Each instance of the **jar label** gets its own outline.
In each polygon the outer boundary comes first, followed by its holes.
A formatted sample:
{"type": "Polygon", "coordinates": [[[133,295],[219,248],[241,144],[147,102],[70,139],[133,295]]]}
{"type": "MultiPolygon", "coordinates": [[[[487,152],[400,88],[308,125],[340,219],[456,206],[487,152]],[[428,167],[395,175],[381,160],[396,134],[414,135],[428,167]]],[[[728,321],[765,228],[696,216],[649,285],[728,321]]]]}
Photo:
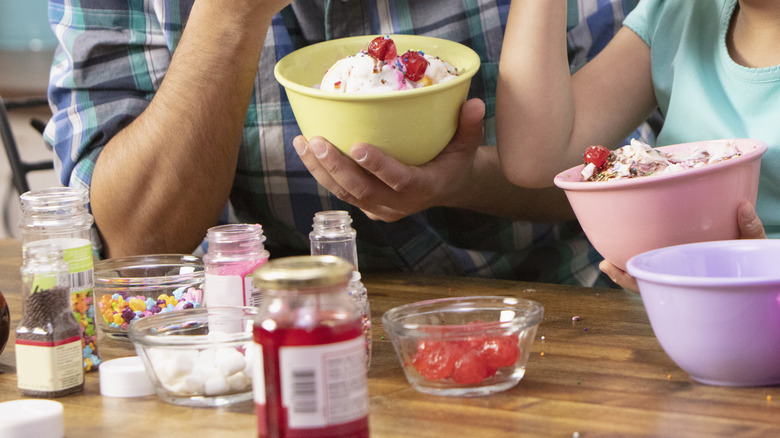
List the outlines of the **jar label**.
{"type": "Polygon", "coordinates": [[[91,241],[87,239],[79,238],[57,238],[55,239],[48,239],[60,245],[63,249],[63,258],[68,265],[70,288],[70,293],[78,293],[91,292],[94,286],[94,265],[91,241]]]}
{"type": "Polygon", "coordinates": [[[365,349],[363,336],[346,341],[314,346],[288,346],[279,348],[279,364],[281,383],[282,403],[288,414],[288,426],[293,429],[319,427],[340,424],[358,420],[368,415],[368,399],[365,360],[365,349]]]}
{"type": "MultiPolygon", "coordinates": [[[[93,269],[93,258],[91,245],[88,241],[84,246],[69,248],[64,250],[64,259],[68,264],[70,274],[82,273],[94,270],[93,269]]],[[[88,278],[80,279],[74,285],[79,285],[84,289],[91,288],[95,279],[87,277],[88,278]]]]}
{"type": "Polygon", "coordinates": [[[206,305],[211,307],[218,306],[259,306],[261,302],[261,292],[254,286],[252,276],[225,275],[205,274],[205,281],[206,305]]]}
{"type": "Polygon", "coordinates": [[[84,382],[84,374],[82,362],[81,340],[77,335],[70,338],[54,342],[43,342],[17,339],[15,346],[18,384],[19,388],[29,390],[50,392],[63,390],[80,385],[84,382]]]}
{"type": "Polygon", "coordinates": [[[235,275],[222,275],[206,274],[204,287],[205,291],[206,307],[239,306],[245,306],[247,305],[244,293],[244,280],[241,276],[235,275]]]}
{"type": "Polygon", "coordinates": [[[247,349],[246,356],[251,361],[252,372],[253,394],[254,402],[258,405],[265,405],[266,401],[264,366],[264,360],[262,346],[255,342],[247,349]]]}

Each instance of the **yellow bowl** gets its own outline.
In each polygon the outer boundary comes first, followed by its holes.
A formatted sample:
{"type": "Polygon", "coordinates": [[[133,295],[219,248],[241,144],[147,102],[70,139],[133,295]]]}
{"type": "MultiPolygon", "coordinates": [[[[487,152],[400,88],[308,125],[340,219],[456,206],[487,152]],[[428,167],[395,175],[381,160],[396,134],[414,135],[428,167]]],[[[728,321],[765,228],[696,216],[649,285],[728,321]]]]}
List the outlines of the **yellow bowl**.
{"type": "Polygon", "coordinates": [[[432,159],[449,143],[457,128],[459,111],[468,94],[471,79],[480,67],[480,57],[470,48],[452,41],[430,37],[411,35],[390,35],[396,45],[399,54],[412,50],[421,50],[427,54],[439,57],[457,68],[459,77],[444,83],[416,89],[388,92],[343,94],[316,89],[327,70],[338,60],[364,49],[375,36],[361,36],[331,40],[302,48],[282,58],[274,69],[275,78],[284,86],[292,109],[303,135],[307,137],[322,136],[346,153],[355,143],[368,143],[376,146],[399,161],[412,165],[422,164],[432,159]]]}

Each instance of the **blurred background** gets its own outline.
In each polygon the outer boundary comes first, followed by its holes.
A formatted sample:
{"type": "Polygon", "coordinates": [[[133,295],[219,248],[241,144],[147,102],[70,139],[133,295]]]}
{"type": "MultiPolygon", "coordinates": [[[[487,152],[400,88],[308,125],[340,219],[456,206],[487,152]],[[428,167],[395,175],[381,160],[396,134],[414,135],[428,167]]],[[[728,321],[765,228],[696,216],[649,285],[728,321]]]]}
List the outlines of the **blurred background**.
{"type": "MultiPolygon", "coordinates": [[[[47,0],[0,0],[0,95],[8,108],[31,100],[45,98],[49,69],[57,41],[48,23],[47,0]]],[[[53,153],[45,145],[40,134],[30,123],[34,118],[46,122],[51,114],[47,105],[33,108],[11,108],[8,112],[11,131],[21,159],[26,162],[36,162],[51,159],[53,153]]],[[[0,238],[11,237],[18,238],[19,195],[12,185],[12,173],[5,148],[0,163],[0,197],[3,209],[2,223],[0,227],[0,238]]],[[[28,182],[31,190],[61,185],[52,170],[43,170],[28,173],[28,182]]]]}

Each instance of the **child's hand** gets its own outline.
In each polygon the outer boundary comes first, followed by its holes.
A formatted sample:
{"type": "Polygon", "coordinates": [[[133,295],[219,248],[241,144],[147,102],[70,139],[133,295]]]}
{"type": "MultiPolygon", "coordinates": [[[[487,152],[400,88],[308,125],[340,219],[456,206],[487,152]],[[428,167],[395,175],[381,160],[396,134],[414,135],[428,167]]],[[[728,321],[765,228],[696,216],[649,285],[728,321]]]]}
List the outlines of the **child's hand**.
{"type": "MultiPolygon", "coordinates": [[[[738,207],[738,223],[740,230],[740,238],[745,239],[762,239],[767,237],[762,223],[756,213],[753,205],[747,202],[745,202],[738,207]]],[[[638,288],[636,279],[624,271],[604,259],[599,266],[600,270],[606,274],[616,283],[625,289],[638,293],[638,288]]]]}
{"type": "Polygon", "coordinates": [[[599,265],[600,270],[609,276],[611,280],[623,288],[632,292],[638,293],[639,290],[636,279],[626,272],[604,259],[599,265]]]}
{"type": "Polygon", "coordinates": [[[743,202],[738,209],[738,222],[740,230],[740,238],[745,239],[763,239],[767,237],[762,223],[756,213],[753,205],[747,202],[743,202]]]}

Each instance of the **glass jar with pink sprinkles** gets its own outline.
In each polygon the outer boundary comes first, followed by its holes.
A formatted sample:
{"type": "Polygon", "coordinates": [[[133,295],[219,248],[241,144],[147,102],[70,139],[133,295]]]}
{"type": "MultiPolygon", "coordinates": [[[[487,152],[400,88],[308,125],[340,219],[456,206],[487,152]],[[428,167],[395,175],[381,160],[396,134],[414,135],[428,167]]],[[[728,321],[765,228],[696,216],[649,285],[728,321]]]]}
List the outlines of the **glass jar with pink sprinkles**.
{"type": "Polygon", "coordinates": [[[254,286],[252,274],[256,268],[265,263],[269,257],[269,253],[264,247],[265,238],[261,224],[228,224],[213,227],[208,230],[206,238],[208,243],[207,253],[203,257],[205,268],[205,278],[204,289],[206,306],[210,307],[237,306],[259,306],[262,299],[261,292],[254,286]]]}

